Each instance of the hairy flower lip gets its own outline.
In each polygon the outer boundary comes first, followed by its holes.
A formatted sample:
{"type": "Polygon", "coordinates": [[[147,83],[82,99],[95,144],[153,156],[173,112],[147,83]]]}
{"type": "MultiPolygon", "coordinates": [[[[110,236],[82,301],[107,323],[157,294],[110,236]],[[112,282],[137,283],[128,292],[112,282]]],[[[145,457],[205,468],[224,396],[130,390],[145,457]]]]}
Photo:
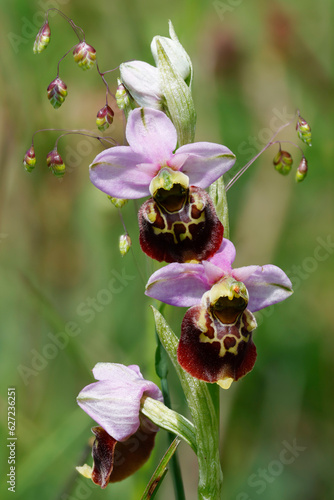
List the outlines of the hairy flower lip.
{"type": "Polygon", "coordinates": [[[252,370],[256,359],[256,348],[252,339],[252,333],[256,326],[256,321],[252,313],[247,309],[238,315],[235,321],[227,324],[217,319],[210,309],[202,303],[189,308],[183,319],[181,327],[181,334],[177,352],[178,361],[183,369],[194,377],[209,383],[216,383],[224,389],[228,389],[233,381],[236,381],[252,370]]]}
{"type": "Polygon", "coordinates": [[[140,233],[140,244],[143,251],[152,258],[159,261],[178,262],[200,261],[213,255],[219,248],[223,238],[224,229],[214,210],[213,202],[205,190],[191,185],[185,193],[171,191],[165,200],[160,200],[151,198],[142,205],[139,211],[138,218],[140,233]]]}

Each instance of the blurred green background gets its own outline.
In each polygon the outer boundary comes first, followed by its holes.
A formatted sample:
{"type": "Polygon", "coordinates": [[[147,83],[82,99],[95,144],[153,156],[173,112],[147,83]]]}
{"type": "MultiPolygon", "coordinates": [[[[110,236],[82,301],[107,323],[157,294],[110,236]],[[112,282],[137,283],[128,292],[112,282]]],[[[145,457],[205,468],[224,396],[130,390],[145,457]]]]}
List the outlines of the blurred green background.
{"type": "MultiPolygon", "coordinates": [[[[1,1],[0,213],[1,319],[0,375],[1,427],[1,498],[11,498],[7,488],[7,387],[16,387],[17,419],[17,448],[16,499],[140,499],[147,481],[166,448],[166,435],[160,431],[153,458],[134,476],[103,491],[77,475],[74,467],[85,462],[92,420],[76,406],[75,397],[93,379],[90,371],[98,360],[140,365],[144,376],[158,382],[154,372],[154,329],[148,299],[143,296],[144,284],[156,266],[139,252],[136,213],[141,202],[127,204],[122,213],[133,242],[133,252],[122,259],[118,252],[118,236],[124,231],[116,209],[89,181],[87,167],[102,146],[79,136],[61,138],[58,148],[69,170],[61,182],[48,172],[44,158],[59,134],[48,132],[36,136],[37,167],[31,174],[25,172],[21,162],[34,130],[51,127],[95,130],[95,115],[104,103],[104,87],[95,70],[84,73],[69,56],[61,64],[60,75],[68,86],[68,97],[62,107],[55,112],[46,98],[46,87],[56,77],[57,61],[77,41],[73,32],[61,16],[50,16],[52,39],[49,48],[38,57],[31,50],[46,8],[56,5],[85,30],[87,42],[96,48],[101,70],[111,69],[128,59],[152,60],[149,45],[154,34],[168,35],[168,19],[172,19],[176,32],[194,62],[194,98],[198,116],[196,139],[226,144],[237,156],[236,172],[266,143],[272,133],[299,108],[313,128],[312,149],[298,141],[293,124],[280,136],[302,146],[309,161],[309,176],[298,186],[291,175],[285,179],[273,170],[272,162],[277,146],[266,152],[228,192],[232,239],[237,249],[236,266],[273,263],[283,268],[294,282],[295,294],[287,301],[258,316],[259,326],[254,336],[259,356],[253,372],[221,394],[221,448],[226,500],[297,500],[334,499],[333,472],[333,301],[333,77],[333,0],[260,1],[140,0],[84,2],[77,0],[1,1]],[[283,465],[279,458],[287,443],[299,446],[291,463],[283,465]],[[103,292],[118,272],[119,293],[103,292]],[[60,335],[75,324],[77,336],[60,335]]],[[[196,456],[182,444],[179,451],[188,500],[196,498],[196,456]]],[[[171,369],[173,409],[186,412],[177,380],[171,369]]],[[[121,142],[123,136],[121,114],[117,112],[109,134],[121,142]]],[[[177,333],[184,311],[167,308],[167,317],[177,333]]],[[[174,498],[169,476],[158,493],[159,500],[174,498]]],[[[117,70],[106,77],[114,92],[117,70]]],[[[298,165],[301,154],[292,145],[289,149],[298,165]]]]}

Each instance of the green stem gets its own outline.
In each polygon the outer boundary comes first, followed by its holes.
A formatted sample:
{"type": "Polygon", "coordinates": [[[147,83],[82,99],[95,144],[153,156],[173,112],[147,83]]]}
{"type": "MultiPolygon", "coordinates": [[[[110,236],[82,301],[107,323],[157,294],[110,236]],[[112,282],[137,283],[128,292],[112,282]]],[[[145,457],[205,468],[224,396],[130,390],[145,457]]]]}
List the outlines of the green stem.
{"type": "Polygon", "coordinates": [[[218,423],[215,408],[208,388],[208,384],[192,377],[181,368],[177,360],[177,354],[178,338],[171,329],[164,318],[159,311],[152,307],[155,319],[156,329],[162,344],[169,356],[179,377],[193,420],[196,434],[197,448],[197,454],[199,469],[198,500],[220,500],[222,497],[222,483],[223,477],[220,464],[219,449],[218,423]]]}
{"type": "MultiPolygon", "coordinates": [[[[156,331],[157,346],[155,364],[156,372],[161,382],[161,388],[165,405],[169,408],[171,408],[171,400],[170,398],[167,377],[168,371],[168,357],[160,341],[160,339],[156,331]]],[[[176,500],[185,500],[185,495],[181,471],[180,465],[177,453],[174,453],[170,461],[171,472],[175,497],[176,500]]],[[[172,433],[168,432],[167,437],[169,445],[173,442],[174,436],[172,433]]],[[[160,308],[161,312],[166,304],[161,304],[160,308]]]]}

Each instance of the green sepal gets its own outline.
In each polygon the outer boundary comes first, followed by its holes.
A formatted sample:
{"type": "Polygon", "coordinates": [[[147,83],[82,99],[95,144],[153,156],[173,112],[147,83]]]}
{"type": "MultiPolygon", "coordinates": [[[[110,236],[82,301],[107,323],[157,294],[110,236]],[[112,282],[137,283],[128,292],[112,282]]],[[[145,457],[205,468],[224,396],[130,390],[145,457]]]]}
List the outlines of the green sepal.
{"type": "Polygon", "coordinates": [[[161,89],[165,99],[166,114],[170,117],[177,131],[178,143],[179,147],[194,141],[196,121],[196,114],[190,88],[180,75],[176,71],[171,63],[169,58],[158,39],[157,41],[158,65],[161,89]]]}
{"type": "MultiPolygon", "coordinates": [[[[169,21],[169,30],[170,38],[175,42],[179,44],[182,48],[184,51],[182,44],[180,43],[175,31],[172,23],[170,19],[169,21]]],[[[185,51],[190,68],[190,73],[189,77],[185,80],[186,84],[191,88],[193,80],[193,68],[192,64],[191,59],[185,51]]]]}

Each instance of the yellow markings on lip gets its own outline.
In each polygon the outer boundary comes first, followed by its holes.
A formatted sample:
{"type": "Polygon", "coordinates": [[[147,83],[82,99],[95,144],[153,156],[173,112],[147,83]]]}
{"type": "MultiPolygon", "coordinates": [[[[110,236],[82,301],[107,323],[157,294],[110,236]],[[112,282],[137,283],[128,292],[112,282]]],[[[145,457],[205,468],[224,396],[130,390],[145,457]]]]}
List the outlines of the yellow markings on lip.
{"type": "MultiPolygon", "coordinates": [[[[196,322],[196,326],[203,332],[207,332],[208,330],[206,316],[206,310],[203,308],[201,308],[199,317],[196,322]]],[[[209,338],[202,334],[201,332],[200,337],[200,341],[202,341],[201,338],[202,336],[206,338],[206,339],[209,338]]]]}
{"type": "Polygon", "coordinates": [[[149,206],[149,211],[147,211],[146,215],[148,220],[153,224],[156,222],[157,216],[156,212],[153,205],[151,203],[149,206]]]}
{"type": "Polygon", "coordinates": [[[162,233],[165,234],[171,234],[176,245],[178,242],[177,235],[181,243],[188,237],[191,241],[193,237],[190,230],[190,225],[199,224],[205,221],[205,212],[203,211],[201,215],[198,219],[192,219],[188,222],[183,222],[175,221],[170,229],[168,229],[165,215],[161,213],[161,215],[165,222],[165,227],[161,229],[162,228],[157,228],[153,226],[154,234],[158,235],[162,233]],[[176,236],[175,231],[176,226],[181,226],[185,228],[185,232],[177,234],[176,236]]]}
{"type": "Polygon", "coordinates": [[[224,345],[224,338],[220,339],[217,338],[217,333],[215,330],[215,335],[212,339],[207,337],[204,333],[201,333],[199,337],[200,342],[205,343],[209,343],[211,344],[215,342],[219,342],[221,347],[220,348],[219,357],[223,358],[227,352],[236,355],[238,354],[238,346],[241,341],[246,339],[242,336],[238,338],[231,334],[227,336],[232,337],[236,340],[236,344],[232,347],[226,349],[224,345]]]}
{"type": "MultiPolygon", "coordinates": [[[[239,338],[232,333],[228,333],[226,336],[219,339],[218,336],[217,328],[214,321],[211,322],[214,332],[214,337],[210,338],[204,333],[208,331],[206,321],[206,314],[207,312],[205,308],[202,310],[199,318],[197,321],[197,325],[202,332],[199,337],[199,341],[203,343],[209,343],[220,342],[220,348],[219,357],[224,357],[227,352],[232,354],[237,355],[238,353],[239,344],[243,341],[248,342],[250,334],[257,326],[255,321],[253,321],[253,317],[251,313],[247,314],[247,309],[243,314],[243,316],[246,312],[246,326],[242,316],[240,319],[240,325],[238,329],[240,336],[239,338]],[[236,342],[235,345],[228,348],[225,347],[224,342],[224,338],[234,338],[236,342]],[[245,336],[242,332],[244,326],[248,332],[245,336]]],[[[237,319],[234,324],[239,320],[237,319]]]]}
{"type": "Polygon", "coordinates": [[[192,194],[194,201],[193,203],[196,209],[200,211],[202,211],[204,208],[204,204],[201,198],[197,192],[193,192],[192,194]]]}

